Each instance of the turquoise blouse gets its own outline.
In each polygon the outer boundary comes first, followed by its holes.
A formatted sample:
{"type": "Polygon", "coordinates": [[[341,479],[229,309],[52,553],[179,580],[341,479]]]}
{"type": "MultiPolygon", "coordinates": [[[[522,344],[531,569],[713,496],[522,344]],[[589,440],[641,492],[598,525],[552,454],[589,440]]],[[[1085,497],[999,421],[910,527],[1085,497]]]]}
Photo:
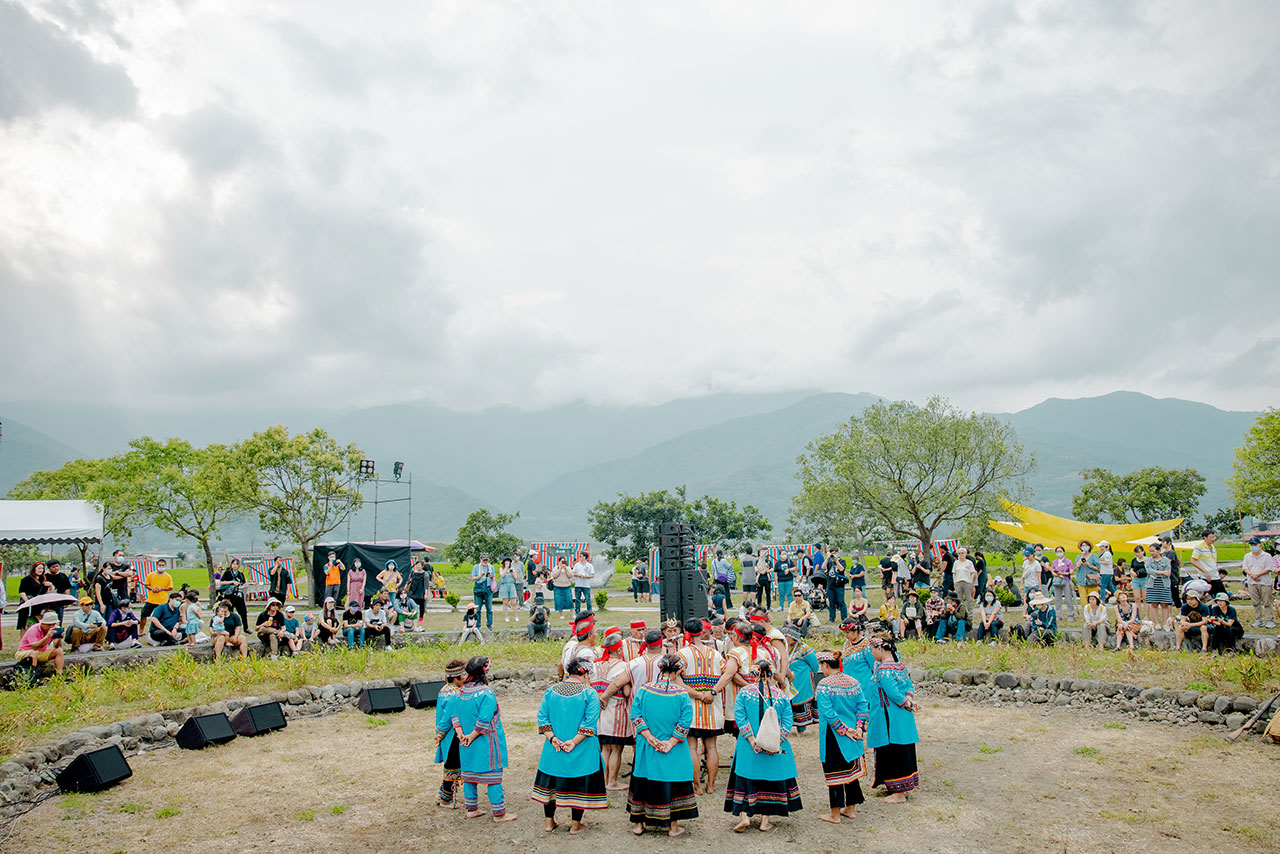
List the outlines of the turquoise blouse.
{"type": "Polygon", "coordinates": [[[816,702],[818,713],[819,751],[820,761],[826,762],[827,756],[827,729],[832,729],[841,755],[846,761],[854,762],[865,753],[865,740],[852,738],[852,734],[862,725],[864,732],[868,724],[869,708],[868,703],[857,681],[844,673],[838,673],[823,679],[816,688],[816,702]]]}
{"type": "Polygon", "coordinates": [[[903,707],[910,701],[914,701],[914,688],[905,666],[899,662],[882,662],[876,667],[873,679],[878,701],[870,716],[867,740],[867,745],[872,748],[884,747],[889,744],[914,744],[919,740],[913,712],[903,707]]]}
{"type": "Polygon", "coordinates": [[[453,703],[460,690],[452,685],[445,685],[439,692],[436,703],[435,719],[437,733],[443,736],[437,747],[434,761],[438,763],[445,762],[452,744],[456,737],[452,724],[453,716],[453,703]]]}
{"type": "Polygon", "coordinates": [[[694,778],[692,758],[687,741],[687,734],[693,719],[692,701],[683,687],[661,680],[643,686],[636,693],[631,704],[630,712],[636,735],[634,775],[647,780],[667,782],[692,782],[694,778]],[[651,747],[642,734],[646,729],[656,740],[663,741],[675,737],[679,742],[667,753],[661,753],[651,747]]]}
{"type": "Polygon", "coordinates": [[[806,644],[800,643],[794,652],[802,652],[798,656],[793,654],[790,660],[790,666],[793,676],[793,685],[797,693],[790,701],[795,705],[801,705],[814,697],[814,688],[812,676],[820,672],[815,651],[806,644]]]}
{"type": "Polygon", "coordinates": [[[507,745],[496,696],[488,685],[466,684],[452,703],[452,724],[461,729],[464,735],[476,730],[480,735],[471,744],[460,747],[461,768],[464,781],[486,782],[495,777],[492,782],[501,782],[501,772],[508,764],[507,745]]]}
{"type": "Polygon", "coordinates": [[[546,690],[537,714],[538,730],[540,734],[551,733],[562,741],[569,741],[581,733],[588,736],[569,752],[557,751],[545,737],[537,770],[552,776],[569,777],[581,777],[590,775],[602,768],[597,728],[600,711],[598,694],[589,684],[568,680],[556,684],[546,690]]]}
{"type": "Polygon", "coordinates": [[[733,761],[734,773],[745,779],[767,781],[786,781],[796,777],[797,769],[788,738],[793,722],[791,704],[786,694],[773,686],[768,699],[762,699],[760,683],[752,683],[740,689],[735,704],[735,720],[740,730],[733,761]],[[776,754],[756,753],[747,740],[760,725],[762,714],[762,704],[765,709],[773,707],[777,715],[782,736],[780,752],[776,754]]]}
{"type": "Polygon", "coordinates": [[[865,697],[875,697],[875,688],[872,679],[876,664],[870,645],[866,643],[861,650],[843,655],[842,666],[842,671],[856,680],[865,697]]]}

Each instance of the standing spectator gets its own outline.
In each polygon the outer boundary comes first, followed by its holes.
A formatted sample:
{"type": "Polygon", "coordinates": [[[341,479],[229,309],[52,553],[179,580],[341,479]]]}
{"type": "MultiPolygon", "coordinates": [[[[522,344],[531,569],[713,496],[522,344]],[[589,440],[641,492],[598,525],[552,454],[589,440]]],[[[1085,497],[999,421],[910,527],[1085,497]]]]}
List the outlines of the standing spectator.
{"type": "Polygon", "coordinates": [[[519,584],[512,558],[504,558],[502,561],[499,581],[498,596],[503,603],[504,622],[509,622],[514,617],[518,620],[519,609],[517,603],[519,595],[519,584]]]}
{"type": "Polygon", "coordinates": [[[891,558],[894,565],[895,584],[897,596],[904,601],[908,590],[912,587],[911,582],[911,562],[909,558],[908,549],[902,548],[899,553],[891,558]]]}
{"type": "Polygon", "coordinates": [[[974,564],[976,572],[976,589],[975,593],[977,597],[981,597],[986,593],[988,581],[987,563],[983,552],[979,549],[975,549],[971,558],[974,564]]]}
{"type": "Polygon", "coordinates": [[[789,604],[781,598],[781,590],[775,583],[775,572],[769,561],[762,555],[757,559],[756,570],[756,601],[761,602],[766,609],[771,608],[774,598],[775,587],[778,587],[778,600],[779,610],[784,609],[789,604]]]}
{"type": "Polygon", "coordinates": [[[1117,637],[1114,650],[1118,651],[1127,637],[1130,649],[1134,651],[1136,642],[1141,626],[1141,619],[1136,604],[1131,604],[1126,593],[1121,591],[1117,594],[1116,605],[1116,623],[1117,637]]]}
{"type": "Polygon", "coordinates": [[[165,602],[154,607],[143,620],[143,624],[147,627],[148,636],[152,645],[159,646],[176,645],[182,641],[181,610],[181,594],[171,590],[165,602]]]}
{"type": "MultiPolygon", "coordinates": [[[[48,561],[46,565],[46,581],[50,586],[52,592],[64,595],[72,595],[72,581],[70,576],[62,571],[61,563],[58,559],[54,558],[48,561]]],[[[57,606],[55,609],[60,626],[64,616],[64,606],[57,606]]]]}
{"type": "Polygon", "coordinates": [[[793,598],[792,594],[795,576],[795,567],[784,551],[779,548],[777,561],[773,565],[773,574],[777,584],[778,592],[778,599],[780,604],[791,602],[793,598]]]}
{"type": "Polygon", "coordinates": [[[1083,612],[1084,630],[1084,639],[1087,646],[1092,646],[1096,643],[1099,648],[1105,649],[1108,643],[1109,625],[1108,614],[1105,606],[1102,602],[1102,594],[1098,591],[1091,591],[1087,596],[1087,603],[1083,612]]]}
{"type": "Polygon", "coordinates": [[[1180,610],[1180,619],[1175,632],[1176,643],[1175,650],[1181,650],[1184,639],[1188,633],[1199,633],[1202,647],[1201,652],[1207,653],[1209,649],[1209,618],[1208,609],[1200,603],[1200,594],[1197,589],[1191,588],[1184,593],[1184,603],[1180,610]]]}
{"type": "Polygon", "coordinates": [[[224,600],[219,602],[215,609],[215,616],[211,624],[211,631],[213,639],[214,660],[218,661],[224,648],[229,647],[239,649],[242,658],[248,656],[248,642],[244,626],[237,613],[233,611],[228,601],[224,600]]]}
{"type": "Polygon", "coordinates": [[[574,564],[572,573],[574,580],[574,601],[575,609],[580,613],[592,612],[591,591],[592,581],[595,576],[595,568],[591,562],[589,552],[583,551],[578,561],[574,564]]]}
{"type": "Polygon", "coordinates": [[[273,560],[269,576],[270,597],[278,599],[282,603],[287,601],[293,580],[291,571],[288,567],[284,558],[277,556],[273,560]]]}
{"type": "Polygon", "coordinates": [[[219,593],[224,600],[228,601],[239,617],[242,625],[247,626],[247,611],[243,588],[247,582],[245,577],[240,567],[240,562],[238,558],[231,560],[227,568],[221,575],[217,583],[219,593]]]}
{"type": "Polygon", "coordinates": [[[279,601],[273,598],[268,600],[266,607],[258,617],[256,623],[256,633],[261,644],[272,658],[277,658],[280,650],[280,642],[284,628],[285,618],[281,610],[279,601]]]}
{"type": "Polygon", "coordinates": [[[1041,566],[1034,556],[1034,549],[1030,546],[1023,548],[1023,558],[1021,568],[1021,578],[1025,594],[1028,598],[1041,587],[1041,566]]]}
{"type": "Polygon", "coordinates": [[[952,567],[953,578],[957,595],[966,604],[972,605],[977,587],[978,573],[977,568],[973,561],[969,559],[967,548],[961,546],[957,552],[956,559],[952,567]]]}
{"type": "Polygon", "coordinates": [[[710,574],[714,584],[715,597],[719,597],[721,603],[719,609],[723,615],[725,608],[733,608],[731,592],[735,581],[735,576],[732,562],[726,559],[722,551],[716,550],[710,569],[710,574]]]}
{"type": "Polygon", "coordinates": [[[141,646],[139,639],[139,629],[141,622],[138,615],[133,612],[132,605],[127,599],[117,601],[107,617],[108,629],[108,639],[116,650],[124,649],[137,648],[141,646]]]}
{"type": "Polygon", "coordinates": [[[362,610],[358,601],[349,598],[345,609],[342,614],[342,628],[349,650],[358,646],[363,646],[365,638],[365,628],[362,610]]]}
{"type": "Polygon", "coordinates": [[[1214,606],[1209,613],[1209,623],[1212,648],[1220,654],[1235,654],[1237,641],[1244,635],[1244,631],[1238,619],[1236,610],[1230,603],[1230,597],[1225,591],[1214,595],[1214,606]]]}
{"type": "Polygon", "coordinates": [[[810,575],[814,573],[825,574],[825,564],[826,560],[822,543],[815,543],[809,562],[807,567],[802,564],[803,568],[808,570],[810,575]]]}
{"type": "Polygon", "coordinates": [[[107,567],[115,601],[119,602],[129,600],[130,584],[134,576],[132,566],[124,557],[123,550],[117,549],[113,553],[111,562],[107,567]]]}
{"type": "Polygon", "coordinates": [[[494,571],[488,554],[481,554],[479,563],[474,566],[471,573],[471,577],[473,584],[473,600],[477,609],[482,612],[487,610],[487,628],[492,629],[493,611],[493,594],[497,587],[494,571]]]}
{"type": "Polygon", "coordinates": [[[1191,565],[1194,569],[1188,574],[1193,578],[1197,577],[1212,587],[1215,583],[1220,584],[1217,562],[1216,535],[1212,529],[1205,528],[1202,532],[1202,541],[1192,548],[1191,565]]]}
{"type": "Polygon", "coordinates": [[[894,561],[891,558],[886,556],[879,561],[881,580],[881,587],[883,591],[889,589],[894,585],[895,567],[894,561]]]}
{"type": "Polygon", "coordinates": [[[363,613],[364,635],[365,642],[371,644],[380,637],[384,642],[384,650],[391,650],[391,633],[389,617],[380,598],[373,598],[370,603],[370,607],[363,613]]]}
{"type": "Polygon", "coordinates": [[[573,612],[573,576],[566,556],[561,555],[556,560],[550,579],[553,595],[553,603],[557,616],[563,616],[565,612],[573,612]]]}
{"type": "Polygon", "coordinates": [[[1115,561],[1108,541],[1103,540],[1098,543],[1098,566],[1100,581],[1100,599],[1104,604],[1113,598],[1116,589],[1114,580],[1115,568],[1115,561]]]}
{"type": "Polygon", "coordinates": [[[69,639],[69,646],[74,651],[87,651],[81,647],[89,647],[94,651],[102,651],[107,640],[108,628],[104,617],[97,611],[93,609],[93,600],[86,596],[80,599],[78,612],[72,617],[69,639]]]}
{"type": "MultiPolygon", "coordinates": [[[[44,563],[38,561],[32,565],[27,575],[21,579],[18,586],[19,603],[52,592],[52,586],[46,578],[46,567],[44,563]]],[[[27,624],[29,618],[33,620],[39,616],[33,613],[31,609],[23,609],[17,611],[17,629],[20,634],[27,624]]]]}
{"type": "MultiPolygon", "coordinates": [[[[523,603],[528,600],[528,595],[525,578],[526,574],[525,565],[521,547],[517,546],[512,558],[513,571],[517,589],[516,602],[516,608],[517,612],[523,607],[523,603]]],[[[518,615],[513,615],[513,619],[519,620],[518,615]]]]}
{"type": "Polygon", "coordinates": [[[642,560],[638,560],[633,566],[630,574],[631,580],[630,588],[633,596],[633,602],[638,603],[645,587],[645,582],[647,579],[647,564],[642,560]]]}
{"type": "MultiPolygon", "coordinates": [[[[744,595],[755,595],[757,591],[757,567],[759,562],[749,549],[740,555],[739,562],[742,572],[742,590],[744,595]]],[[[761,601],[761,596],[756,596],[757,601],[761,601]]]]}
{"type": "Polygon", "coordinates": [[[40,616],[39,620],[23,633],[20,639],[17,656],[18,661],[30,661],[33,668],[41,664],[52,662],[57,673],[62,673],[64,665],[64,655],[57,615],[52,611],[46,611],[40,616]]]}
{"type": "Polygon", "coordinates": [[[500,822],[515,820],[516,814],[506,812],[501,772],[508,766],[507,746],[496,695],[489,686],[490,660],[482,655],[470,659],[466,666],[467,680],[461,692],[454,700],[453,728],[460,744],[461,774],[465,810],[468,818],[479,817],[478,785],[486,784],[493,821],[500,822]]]}
{"type": "MultiPolygon", "coordinates": [[[[852,565],[848,572],[849,584],[852,590],[862,589],[865,594],[868,576],[868,570],[859,556],[852,558],[852,565]]],[[[888,587],[892,589],[892,583],[888,587]]]]}
{"type": "Polygon", "coordinates": [[[639,576],[639,590],[644,602],[651,602],[652,598],[650,577],[651,571],[650,565],[646,559],[642,557],[636,564],[637,573],[639,576]]]}
{"type": "Polygon", "coordinates": [[[1153,617],[1157,626],[1162,626],[1165,631],[1172,630],[1173,622],[1171,611],[1173,603],[1172,569],[1170,559],[1162,549],[1159,541],[1151,544],[1149,553],[1144,562],[1148,575],[1148,585],[1145,593],[1146,602],[1152,606],[1153,617]]]}
{"type": "Polygon", "coordinates": [[[202,612],[199,602],[200,598],[199,591],[189,587],[185,592],[183,602],[181,606],[182,612],[181,623],[184,627],[184,640],[186,644],[193,645],[198,641],[201,633],[202,619],[202,612]]]}
{"type": "Polygon", "coordinates": [[[1273,589],[1276,560],[1262,550],[1260,537],[1251,537],[1248,542],[1249,550],[1244,556],[1242,566],[1247,590],[1250,596],[1253,610],[1253,627],[1275,628],[1273,609],[1273,589]]]}
{"type": "Polygon", "coordinates": [[[1146,590],[1148,586],[1148,570],[1146,564],[1146,551],[1142,545],[1136,545],[1131,563],[1131,575],[1130,586],[1133,593],[1134,606],[1139,609],[1138,613],[1140,614],[1141,608],[1146,602],[1146,590]]]}
{"type": "Polygon", "coordinates": [[[353,559],[353,564],[347,575],[347,598],[349,602],[355,602],[357,609],[363,609],[365,601],[366,571],[363,567],[361,559],[357,557],[353,559]]]}
{"type": "Polygon", "coordinates": [[[431,594],[432,598],[435,598],[433,588],[435,580],[436,571],[430,561],[430,555],[424,554],[421,562],[423,571],[425,578],[426,588],[431,594]]]}
{"type": "Polygon", "coordinates": [[[1027,623],[1025,628],[1028,641],[1046,646],[1053,646],[1057,640],[1058,632],[1056,613],[1050,606],[1050,600],[1038,591],[1029,601],[1030,609],[1027,615],[1027,623]]]}
{"type": "MultiPolygon", "coordinates": [[[[1101,583],[1100,568],[1100,562],[1097,556],[1092,553],[1092,543],[1087,540],[1081,540],[1078,544],[1080,554],[1076,564],[1076,578],[1077,586],[1081,600],[1081,611],[1087,604],[1088,593],[1098,591],[1101,583]]],[[[1031,592],[1027,590],[1027,598],[1031,599],[1031,592]]]]}
{"type": "Polygon", "coordinates": [[[142,619],[145,624],[153,610],[165,604],[174,588],[174,583],[172,577],[167,571],[167,562],[163,557],[156,561],[155,571],[146,576],[145,585],[148,592],[142,613],[142,619]]]}
{"type": "Polygon", "coordinates": [[[115,604],[115,597],[111,582],[110,573],[104,561],[97,561],[95,570],[90,578],[88,594],[93,601],[95,609],[105,617],[111,612],[115,604]]]}
{"type": "Polygon", "coordinates": [[[333,598],[336,603],[340,601],[341,595],[342,573],[345,569],[345,565],[337,557],[336,552],[329,551],[324,569],[324,598],[333,598]]]}
{"type": "Polygon", "coordinates": [[[1072,581],[1071,577],[1075,570],[1075,565],[1073,561],[1065,556],[1065,550],[1061,545],[1055,548],[1055,556],[1050,565],[1052,595],[1055,613],[1063,614],[1065,618],[1075,619],[1077,611],[1075,599],[1072,589],[1072,581]]]}
{"type": "Polygon", "coordinates": [[[942,588],[944,595],[954,591],[954,565],[956,557],[945,544],[940,547],[940,560],[942,572],[942,588]]]}
{"type": "Polygon", "coordinates": [[[836,613],[839,612],[841,622],[849,616],[845,600],[845,589],[848,583],[848,579],[843,559],[839,557],[838,551],[834,547],[824,564],[827,576],[828,610],[829,622],[836,623],[836,613]]]}
{"type": "Polygon", "coordinates": [[[1160,536],[1160,542],[1163,553],[1170,563],[1170,582],[1172,603],[1176,608],[1181,606],[1181,562],[1173,543],[1172,534],[1166,533],[1160,536]]]}
{"type": "Polygon", "coordinates": [[[911,563],[912,571],[912,586],[919,590],[925,590],[931,588],[931,573],[932,569],[931,558],[924,554],[922,547],[917,549],[911,563]]]}
{"type": "Polygon", "coordinates": [[[425,611],[428,581],[425,563],[414,561],[406,587],[406,597],[416,607],[418,628],[422,628],[425,611]]]}

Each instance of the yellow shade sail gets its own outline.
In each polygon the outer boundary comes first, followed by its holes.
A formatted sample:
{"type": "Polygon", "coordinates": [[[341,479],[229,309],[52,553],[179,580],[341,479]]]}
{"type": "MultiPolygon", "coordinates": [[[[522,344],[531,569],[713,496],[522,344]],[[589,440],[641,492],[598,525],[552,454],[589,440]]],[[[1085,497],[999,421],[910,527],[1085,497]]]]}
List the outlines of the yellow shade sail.
{"type": "MultiPolygon", "coordinates": [[[[1007,501],[1001,501],[1006,509],[1021,523],[1017,525],[1023,534],[1009,534],[1020,539],[1027,539],[1023,535],[1035,531],[1037,536],[1051,538],[1056,543],[1073,549],[1082,538],[1096,544],[1104,539],[1113,545],[1138,541],[1175,529],[1184,519],[1180,518],[1141,523],[1112,525],[1082,522],[1060,517],[1007,501]]],[[[1050,539],[1038,539],[1032,540],[1049,545],[1050,539]]]]}

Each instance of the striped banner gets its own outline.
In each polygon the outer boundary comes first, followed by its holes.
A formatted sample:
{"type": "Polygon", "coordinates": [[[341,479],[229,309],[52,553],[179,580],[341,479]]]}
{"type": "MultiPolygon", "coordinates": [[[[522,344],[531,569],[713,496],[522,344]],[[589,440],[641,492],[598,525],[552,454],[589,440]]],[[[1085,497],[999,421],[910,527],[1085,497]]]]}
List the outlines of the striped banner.
{"type": "Polygon", "coordinates": [[[771,545],[763,547],[767,558],[771,563],[775,563],[778,559],[780,552],[785,552],[789,558],[793,556],[796,550],[800,549],[807,555],[811,557],[815,551],[814,544],[781,544],[779,545],[771,545]]]}
{"type": "MultiPolygon", "coordinates": [[[[277,555],[262,553],[227,554],[228,562],[237,558],[241,564],[241,568],[250,584],[270,587],[270,570],[277,555]]],[[[284,566],[290,573],[291,580],[288,591],[289,595],[294,598],[299,598],[296,576],[293,572],[292,558],[283,557],[284,566]]],[[[265,600],[270,595],[266,592],[246,592],[246,600],[265,600]]]]}
{"type": "Polygon", "coordinates": [[[128,559],[135,577],[136,581],[139,586],[145,586],[147,576],[155,570],[155,562],[152,558],[139,555],[128,559]]]}
{"type": "MultiPolygon", "coordinates": [[[[931,545],[931,551],[934,562],[941,561],[941,548],[945,546],[953,555],[960,546],[960,540],[956,538],[949,539],[934,540],[931,545]]],[[[895,553],[905,548],[913,552],[921,547],[921,542],[917,540],[901,540],[897,541],[877,541],[876,544],[885,546],[886,552],[895,553]]]]}
{"type": "MultiPolygon", "coordinates": [[[[706,560],[709,570],[711,561],[714,557],[714,547],[709,544],[695,546],[694,564],[696,568],[702,560],[706,560]]],[[[651,547],[649,551],[650,582],[660,581],[659,555],[657,547],[651,547]]]]}
{"type": "Polygon", "coordinates": [[[572,565],[582,554],[590,551],[590,542],[532,542],[529,547],[529,554],[537,559],[538,563],[547,568],[553,568],[553,561],[564,555],[572,565]]]}

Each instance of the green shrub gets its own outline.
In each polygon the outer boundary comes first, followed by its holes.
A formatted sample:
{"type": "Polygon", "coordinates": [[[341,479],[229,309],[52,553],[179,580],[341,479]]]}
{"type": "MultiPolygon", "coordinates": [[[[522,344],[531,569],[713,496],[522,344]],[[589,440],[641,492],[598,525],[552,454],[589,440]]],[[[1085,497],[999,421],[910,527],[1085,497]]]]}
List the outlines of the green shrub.
{"type": "MultiPolygon", "coordinates": [[[[994,591],[1002,606],[1009,607],[1015,603],[1016,597],[1013,592],[1006,587],[994,587],[994,591]]],[[[993,589],[990,585],[988,589],[993,589]]]]}
{"type": "Polygon", "coordinates": [[[594,602],[598,611],[606,611],[608,603],[608,591],[600,590],[594,594],[594,602]]]}
{"type": "Polygon", "coordinates": [[[450,605],[453,610],[457,610],[457,606],[460,601],[460,596],[457,594],[452,592],[445,595],[444,600],[450,605]]]}

